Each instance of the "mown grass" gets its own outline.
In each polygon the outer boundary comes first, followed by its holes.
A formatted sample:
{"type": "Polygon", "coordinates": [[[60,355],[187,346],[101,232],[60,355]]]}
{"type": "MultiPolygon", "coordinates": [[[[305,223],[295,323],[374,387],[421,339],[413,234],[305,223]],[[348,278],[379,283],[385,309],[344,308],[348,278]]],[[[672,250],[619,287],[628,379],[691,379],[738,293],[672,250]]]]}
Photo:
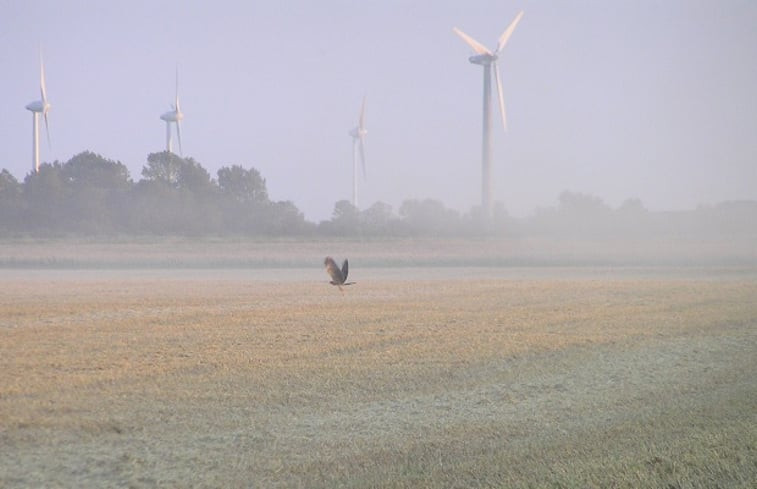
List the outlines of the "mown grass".
{"type": "Polygon", "coordinates": [[[203,274],[196,278],[175,275],[80,274],[73,272],[2,280],[0,303],[0,487],[25,487],[750,487],[757,473],[757,456],[757,281],[731,278],[589,277],[564,276],[509,279],[362,280],[342,294],[321,280],[280,282],[203,274]]]}

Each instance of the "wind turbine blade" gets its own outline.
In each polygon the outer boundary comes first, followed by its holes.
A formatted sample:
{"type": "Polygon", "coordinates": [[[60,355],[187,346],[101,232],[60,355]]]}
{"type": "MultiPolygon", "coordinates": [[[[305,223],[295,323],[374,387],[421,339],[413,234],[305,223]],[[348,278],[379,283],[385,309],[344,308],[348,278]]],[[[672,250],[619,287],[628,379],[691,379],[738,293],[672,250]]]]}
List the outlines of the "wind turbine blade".
{"type": "Polygon", "coordinates": [[[50,135],[48,121],[47,111],[45,109],[44,113],[45,129],[48,145],[50,148],[51,146],[50,135]]]}
{"type": "Polygon", "coordinates": [[[362,131],[365,129],[365,103],[366,99],[364,96],[362,103],[359,121],[359,130],[362,131]]]}
{"type": "Polygon", "coordinates": [[[182,145],[181,138],[180,122],[177,118],[176,122],[177,134],[180,155],[184,156],[183,155],[182,145]]]}
{"type": "Polygon", "coordinates": [[[176,68],[175,83],[175,109],[177,113],[180,113],[179,97],[179,93],[178,89],[179,85],[178,72],[178,67],[176,68]]]}
{"type": "Polygon", "coordinates": [[[497,89],[499,107],[502,120],[503,128],[507,132],[507,126],[505,106],[504,100],[503,89],[501,81],[501,78],[497,64],[495,60],[492,67],[494,73],[497,89]]]}
{"type": "Polygon", "coordinates": [[[510,37],[524,14],[524,11],[521,10],[516,17],[507,28],[500,37],[498,41],[497,48],[495,52],[498,54],[505,46],[510,37]]]}
{"type": "Polygon", "coordinates": [[[365,157],[364,138],[360,136],[359,143],[359,147],[361,162],[364,178],[368,179],[367,178],[366,166],[365,157]]]}
{"type": "Polygon", "coordinates": [[[453,26],[453,31],[474,50],[477,54],[481,55],[485,54],[492,55],[491,51],[487,48],[474,39],[469,36],[457,28],[453,26]]]}
{"type": "Polygon", "coordinates": [[[46,85],[45,82],[44,64],[43,62],[41,52],[40,54],[40,83],[41,97],[43,105],[47,105],[46,85]]]}
{"type": "Polygon", "coordinates": [[[166,119],[166,151],[170,153],[171,151],[172,153],[172,141],[171,136],[170,121],[166,119]]]}

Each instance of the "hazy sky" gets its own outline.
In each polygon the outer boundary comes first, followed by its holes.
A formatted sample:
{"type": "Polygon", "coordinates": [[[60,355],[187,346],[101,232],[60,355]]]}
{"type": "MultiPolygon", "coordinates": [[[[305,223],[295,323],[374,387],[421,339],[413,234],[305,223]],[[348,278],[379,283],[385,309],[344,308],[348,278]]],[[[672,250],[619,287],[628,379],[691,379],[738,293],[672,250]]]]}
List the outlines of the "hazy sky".
{"type": "Polygon", "coordinates": [[[65,161],[85,149],[124,163],[137,181],[148,154],[165,149],[165,124],[159,117],[173,101],[175,68],[179,68],[183,153],[196,159],[214,176],[219,167],[236,164],[261,170],[273,200],[292,200],[310,221],[330,218],[336,200],[351,198],[352,144],[348,131],[356,124],[362,96],[367,95],[367,179],[359,183],[362,209],[379,200],[398,208],[405,198],[435,198],[463,212],[480,202],[482,68],[467,62],[471,51],[451,30],[455,25],[490,48],[521,8],[526,13],[500,59],[510,131],[494,130],[494,196],[512,215],[527,216],[539,207],[554,205],[560,192],[566,189],[598,196],[613,207],[634,196],[652,210],[682,209],[734,199],[757,199],[757,2],[730,0],[527,1],[343,0],[247,2],[0,0],[0,165],[21,180],[31,169],[32,115],[23,106],[39,97],[39,45],[45,58],[52,148],[47,146],[42,133],[41,161],[65,161]]]}

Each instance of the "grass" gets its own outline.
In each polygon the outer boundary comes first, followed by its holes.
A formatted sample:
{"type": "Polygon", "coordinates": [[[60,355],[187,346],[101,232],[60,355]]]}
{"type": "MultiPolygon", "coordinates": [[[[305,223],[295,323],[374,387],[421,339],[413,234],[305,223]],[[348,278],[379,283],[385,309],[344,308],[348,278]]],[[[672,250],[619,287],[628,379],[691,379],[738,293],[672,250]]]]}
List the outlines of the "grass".
{"type": "Polygon", "coordinates": [[[0,487],[752,487],[757,467],[757,281],[737,275],[669,278],[656,273],[627,276],[538,274],[504,278],[455,278],[456,270],[399,280],[356,269],[362,280],[343,294],[327,285],[324,273],[298,281],[210,271],[196,275],[167,271],[133,275],[127,272],[9,273],[0,284],[0,487]]]}

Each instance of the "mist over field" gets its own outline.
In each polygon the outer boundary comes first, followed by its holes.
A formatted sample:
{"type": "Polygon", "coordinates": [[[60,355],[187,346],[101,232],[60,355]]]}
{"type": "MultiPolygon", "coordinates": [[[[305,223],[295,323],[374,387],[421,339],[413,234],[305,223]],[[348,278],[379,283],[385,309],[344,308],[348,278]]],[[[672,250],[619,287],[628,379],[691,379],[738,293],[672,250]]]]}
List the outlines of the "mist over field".
{"type": "Polygon", "coordinates": [[[151,154],[136,183],[122,164],[87,151],[64,163],[44,164],[21,183],[6,171],[0,172],[0,230],[3,236],[0,263],[6,266],[146,265],[227,266],[305,266],[317,262],[317,254],[349,251],[374,266],[413,264],[503,265],[630,264],[754,264],[757,239],[757,201],[731,201],[685,211],[667,212],[649,211],[639,199],[628,199],[615,209],[594,196],[564,190],[553,206],[541,208],[525,219],[511,216],[498,204],[489,218],[476,206],[462,214],[433,199],[406,199],[397,210],[381,201],[362,211],[344,199],[335,203],[330,219],[309,222],[291,201],[273,201],[269,196],[266,179],[259,171],[236,166],[220,168],[215,178],[197,161],[165,152],[151,154]],[[108,243],[121,250],[129,241],[135,250],[143,242],[143,254],[154,256],[152,260],[107,251],[108,243]],[[99,252],[66,254],[67,240],[99,247],[99,252]],[[312,241],[329,243],[303,263],[303,250],[316,251],[312,241]],[[282,240],[292,243],[289,256],[282,254],[275,243],[282,240]],[[190,260],[177,257],[177,249],[193,249],[190,260]],[[165,247],[166,241],[183,243],[177,247],[165,247]],[[428,250],[415,243],[435,243],[428,250]],[[274,243],[266,247],[260,243],[268,240],[274,243]]]}

